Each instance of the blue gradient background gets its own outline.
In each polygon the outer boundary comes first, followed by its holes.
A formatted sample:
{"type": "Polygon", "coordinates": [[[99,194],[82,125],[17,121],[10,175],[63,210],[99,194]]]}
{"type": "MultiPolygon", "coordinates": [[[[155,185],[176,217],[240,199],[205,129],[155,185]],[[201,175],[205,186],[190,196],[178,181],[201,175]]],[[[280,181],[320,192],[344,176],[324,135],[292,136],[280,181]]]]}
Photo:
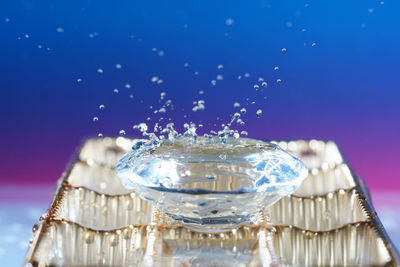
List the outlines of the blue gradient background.
{"type": "MultiPolygon", "coordinates": [[[[237,101],[243,105],[248,97],[257,104],[249,105],[245,128],[251,137],[265,139],[285,139],[312,138],[336,141],[355,169],[367,182],[372,189],[400,189],[400,175],[398,170],[400,145],[400,92],[399,88],[400,46],[398,11],[400,7],[400,1],[386,1],[383,5],[377,1],[177,1],[0,1],[0,112],[1,130],[0,183],[54,183],[63,171],[75,148],[86,138],[102,133],[109,136],[116,136],[120,129],[125,129],[128,136],[135,136],[132,125],[145,120],[152,112],[150,105],[158,106],[160,92],[165,91],[176,107],[168,116],[179,126],[188,121],[203,121],[207,130],[216,129],[234,113],[233,103],[237,101]],[[200,99],[206,100],[206,111],[192,113],[192,102],[200,99]],[[257,92],[251,87],[262,76],[270,85],[262,92],[257,92]],[[155,85],[149,80],[155,75],[164,79],[163,85],[155,85]],[[214,86],[209,82],[221,73],[225,78],[214,86]],[[258,108],[263,109],[263,117],[257,120],[255,113],[258,108]],[[236,76],[251,73],[251,78],[238,80],[236,76]],[[235,19],[232,27],[225,24],[226,18],[235,19]],[[161,58],[151,48],[166,51],[161,58]],[[101,117],[97,123],[91,122],[94,115],[101,117]],[[99,111],[98,104],[106,105],[105,111],[99,111]],[[284,81],[279,85],[274,82],[278,77],[284,81]],[[63,27],[64,33],[57,33],[57,27],[63,27]],[[224,64],[224,70],[217,70],[218,64],[224,64]],[[132,84],[132,89],[123,88],[126,83],[132,84]],[[120,94],[113,94],[113,88],[119,88],[120,94]],[[117,63],[123,65],[121,70],[114,68],[117,63]],[[103,68],[104,74],[97,73],[97,68],[103,68]],[[89,38],[89,33],[99,33],[93,38],[89,38]],[[273,66],[280,66],[280,71],[273,71],[273,66]],[[198,94],[199,89],[206,91],[203,96],[198,94]],[[76,83],[77,78],[83,78],[83,83],[76,83]],[[182,67],[186,61],[190,64],[188,68],[182,67]],[[280,52],[283,47],[287,48],[287,53],[280,52]],[[134,99],[128,97],[132,92],[134,99]]],[[[157,116],[152,116],[153,123],[157,116]]]]}

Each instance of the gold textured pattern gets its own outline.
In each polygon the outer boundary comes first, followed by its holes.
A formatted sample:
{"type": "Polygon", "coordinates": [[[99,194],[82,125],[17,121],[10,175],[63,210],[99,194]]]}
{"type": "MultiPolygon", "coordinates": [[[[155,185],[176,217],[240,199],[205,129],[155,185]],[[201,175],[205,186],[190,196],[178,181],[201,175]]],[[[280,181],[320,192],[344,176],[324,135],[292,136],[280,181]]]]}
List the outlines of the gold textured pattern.
{"type": "Polygon", "coordinates": [[[33,238],[24,262],[29,266],[91,266],[95,265],[112,266],[268,266],[272,265],[367,266],[400,266],[400,258],[385,232],[372,206],[367,188],[361,179],[354,175],[334,143],[314,140],[304,141],[276,142],[280,146],[301,158],[309,168],[309,176],[293,195],[283,198],[260,214],[257,225],[244,226],[222,233],[207,234],[195,232],[179,225],[134,193],[124,188],[115,174],[114,167],[119,159],[132,145],[132,140],[121,138],[88,139],[70,166],[60,179],[53,200],[47,213],[34,227],[33,238]]]}

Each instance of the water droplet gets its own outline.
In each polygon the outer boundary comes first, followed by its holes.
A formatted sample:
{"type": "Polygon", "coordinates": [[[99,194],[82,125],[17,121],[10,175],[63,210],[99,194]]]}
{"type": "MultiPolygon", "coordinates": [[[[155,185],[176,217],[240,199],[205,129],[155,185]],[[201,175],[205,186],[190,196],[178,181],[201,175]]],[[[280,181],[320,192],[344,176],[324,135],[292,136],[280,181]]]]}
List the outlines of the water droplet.
{"type": "Polygon", "coordinates": [[[199,93],[201,95],[205,94],[204,93],[204,90],[200,90],[199,93]]]}
{"type": "Polygon", "coordinates": [[[148,127],[146,123],[139,123],[139,124],[132,127],[135,129],[137,129],[142,132],[142,133],[147,132],[148,128],[148,127]]]}
{"type": "Polygon", "coordinates": [[[313,44],[312,42],[312,47],[315,47],[316,45],[315,41],[313,44]]]}
{"type": "Polygon", "coordinates": [[[197,76],[199,73],[200,72],[196,71],[193,73],[197,76]]]}
{"type": "Polygon", "coordinates": [[[233,104],[234,108],[239,108],[241,106],[240,103],[236,102],[233,104]]]}
{"type": "Polygon", "coordinates": [[[247,110],[244,108],[243,108],[239,111],[243,114],[246,114],[247,110]]]}
{"type": "Polygon", "coordinates": [[[221,64],[216,67],[220,70],[222,70],[224,66],[221,64]]]}
{"type": "Polygon", "coordinates": [[[237,112],[234,114],[234,118],[238,118],[242,115],[241,114],[237,112]]]}
{"type": "Polygon", "coordinates": [[[116,88],[112,91],[117,94],[118,92],[119,94],[119,90],[116,88]]]}
{"type": "Polygon", "coordinates": [[[246,131],[241,131],[241,135],[244,136],[248,136],[248,132],[246,131]]]}
{"type": "Polygon", "coordinates": [[[161,80],[160,78],[157,82],[157,84],[162,84],[163,82],[162,78],[161,80]]]}
{"type": "Polygon", "coordinates": [[[103,69],[100,68],[96,71],[101,74],[103,73],[103,69]]]}
{"type": "Polygon", "coordinates": [[[155,83],[160,79],[156,76],[153,76],[151,79],[152,82],[155,83]]]}
{"type": "Polygon", "coordinates": [[[104,110],[105,107],[102,103],[100,106],[99,104],[99,109],[102,110],[104,110]]]}
{"type": "Polygon", "coordinates": [[[203,100],[198,100],[200,101],[195,101],[194,104],[195,105],[192,109],[192,111],[196,112],[198,110],[204,110],[205,108],[205,101],[203,100]]]}
{"type": "Polygon", "coordinates": [[[277,79],[276,81],[277,83],[281,83],[283,81],[281,79],[277,79]]]}
{"type": "Polygon", "coordinates": [[[116,63],[115,68],[120,69],[122,68],[122,65],[121,64],[117,64],[116,63]]]}
{"type": "Polygon", "coordinates": [[[373,8],[369,8],[368,11],[369,13],[373,13],[374,9],[373,8]]]}
{"type": "Polygon", "coordinates": [[[27,40],[30,36],[28,34],[25,34],[24,36],[27,40]]]}
{"type": "Polygon", "coordinates": [[[264,80],[264,78],[263,77],[259,77],[258,81],[261,82],[265,81],[264,80]]]}
{"type": "Polygon", "coordinates": [[[212,80],[211,83],[214,87],[216,84],[216,80],[212,80]]]}
{"type": "Polygon", "coordinates": [[[158,52],[159,57],[160,56],[164,56],[165,54],[165,52],[161,50],[158,52]]]}
{"type": "Polygon", "coordinates": [[[304,28],[300,31],[304,32],[308,31],[304,28]]]}
{"type": "Polygon", "coordinates": [[[5,18],[5,22],[8,22],[6,23],[10,22],[10,19],[9,18],[5,18]]]}
{"type": "Polygon", "coordinates": [[[287,51],[287,49],[286,48],[282,48],[281,52],[282,50],[282,53],[286,53],[287,51]]]}
{"type": "Polygon", "coordinates": [[[103,134],[102,133],[98,133],[98,138],[102,138],[103,136],[103,134]]]}
{"type": "Polygon", "coordinates": [[[36,46],[40,49],[42,48],[42,45],[40,45],[36,46]]]}
{"type": "Polygon", "coordinates": [[[262,116],[262,110],[260,109],[258,109],[256,113],[257,118],[263,117],[262,116]]]}
{"type": "Polygon", "coordinates": [[[262,82],[262,84],[260,84],[264,87],[267,87],[267,82],[262,82]]]}
{"type": "Polygon", "coordinates": [[[82,78],[77,78],[77,82],[80,83],[82,82],[82,78]]]}
{"type": "Polygon", "coordinates": [[[241,75],[238,75],[237,79],[239,80],[243,77],[241,75]]]}
{"type": "Polygon", "coordinates": [[[64,29],[60,27],[58,27],[57,30],[58,33],[63,33],[64,31],[64,29]]]}
{"type": "Polygon", "coordinates": [[[126,85],[125,83],[125,88],[129,89],[130,87],[131,89],[131,85],[127,83],[126,85]]]}
{"type": "Polygon", "coordinates": [[[256,84],[253,86],[255,90],[259,90],[259,85],[256,84]]]}
{"type": "Polygon", "coordinates": [[[100,119],[96,116],[94,117],[93,118],[93,122],[96,122],[100,119]]]}
{"type": "Polygon", "coordinates": [[[184,63],[184,67],[186,68],[190,66],[189,65],[188,63],[184,63]]]}
{"type": "Polygon", "coordinates": [[[119,131],[119,134],[122,136],[124,136],[126,133],[123,129],[119,131]]]}
{"type": "Polygon", "coordinates": [[[216,80],[223,80],[223,76],[221,75],[217,75],[216,78],[216,80]]]}
{"type": "Polygon", "coordinates": [[[231,18],[227,18],[225,22],[226,25],[228,26],[232,26],[234,24],[234,20],[231,18]]]}
{"type": "Polygon", "coordinates": [[[131,93],[129,97],[132,99],[134,98],[134,95],[132,94],[131,93]]]}
{"type": "Polygon", "coordinates": [[[246,73],[245,72],[244,77],[249,78],[250,77],[250,73],[246,73]]]}
{"type": "Polygon", "coordinates": [[[152,48],[152,51],[155,52],[157,51],[157,48],[152,48]]]}
{"type": "Polygon", "coordinates": [[[277,67],[276,65],[274,68],[274,71],[278,71],[279,69],[278,65],[277,67]]]}

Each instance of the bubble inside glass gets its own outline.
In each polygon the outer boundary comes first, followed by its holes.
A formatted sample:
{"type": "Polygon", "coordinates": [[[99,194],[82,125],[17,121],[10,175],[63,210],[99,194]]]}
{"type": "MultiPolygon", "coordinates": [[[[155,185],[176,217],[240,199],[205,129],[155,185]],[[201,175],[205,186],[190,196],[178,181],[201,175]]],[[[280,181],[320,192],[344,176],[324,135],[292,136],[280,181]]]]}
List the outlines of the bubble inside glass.
{"type": "Polygon", "coordinates": [[[242,224],[251,224],[254,215],[273,204],[281,198],[295,191],[308,174],[306,166],[297,158],[276,145],[253,139],[241,138],[229,138],[223,143],[218,138],[194,137],[179,137],[172,141],[167,139],[155,146],[144,145],[140,142],[121,158],[117,165],[116,171],[124,186],[135,191],[142,198],[150,201],[159,209],[187,227],[200,232],[221,232],[237,227],[242,224]]]}

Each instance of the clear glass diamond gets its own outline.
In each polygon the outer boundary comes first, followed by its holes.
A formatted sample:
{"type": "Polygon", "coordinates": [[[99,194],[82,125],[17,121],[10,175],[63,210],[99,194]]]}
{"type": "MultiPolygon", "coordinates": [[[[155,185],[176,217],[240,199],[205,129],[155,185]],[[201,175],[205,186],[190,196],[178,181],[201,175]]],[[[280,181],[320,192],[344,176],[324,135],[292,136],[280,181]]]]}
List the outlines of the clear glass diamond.
{"type": "Polygon", "coordinates": [[[297,158],[276,145],[252,139],[242,138],[227,138],[225,142],[221,142],[219,138],[194,137],[180,137],[172,141],[166,140],[155,146],[146,145],[142,142],[138,142],[131,151],[124,155],[117,165],[117,173],[125,187],[134,190],[144,199],[151,201],[155,206],[187,227],[202,232],[222,232],[246,223],[250,225],[254,215],[273,204],[282,197],[290,194],[296,190],[308,174],[306,166],[297,158]]]}

